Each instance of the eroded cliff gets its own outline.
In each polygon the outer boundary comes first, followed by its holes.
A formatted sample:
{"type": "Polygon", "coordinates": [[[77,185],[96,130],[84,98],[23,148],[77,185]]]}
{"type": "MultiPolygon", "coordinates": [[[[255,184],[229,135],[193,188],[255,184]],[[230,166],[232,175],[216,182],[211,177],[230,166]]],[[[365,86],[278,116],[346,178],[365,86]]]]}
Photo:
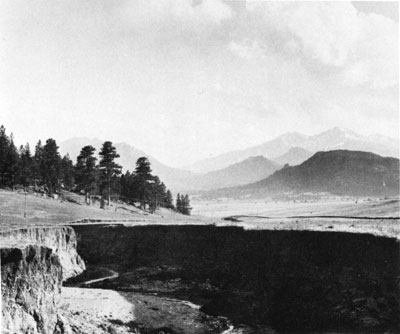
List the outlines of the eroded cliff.
{"type": "Polygon", "coordinates": [[[72,227],[65,226],[61,226],[57,227],[42,227],[22,228],[9,231],[0,232],[0,246],[11,245],[41,245],[51,248],[58,256],[63,269],[63,280],[81,273],[85,269],[85,265],[81,258],[77,252],[77,242],[76,235],[72,227]]]}
{"type": "Polygon", "coordinates": [[[59,314],[57,307],[62,281],[67,278],[80,273],[85,269],[84,263],[76,251],[76,237],[72,228],[66,227],[59,228],[27,228],[0,233],[2,312],[2,333],[38,333],[42,334],[64,333],[67,325],[59,314]]]}

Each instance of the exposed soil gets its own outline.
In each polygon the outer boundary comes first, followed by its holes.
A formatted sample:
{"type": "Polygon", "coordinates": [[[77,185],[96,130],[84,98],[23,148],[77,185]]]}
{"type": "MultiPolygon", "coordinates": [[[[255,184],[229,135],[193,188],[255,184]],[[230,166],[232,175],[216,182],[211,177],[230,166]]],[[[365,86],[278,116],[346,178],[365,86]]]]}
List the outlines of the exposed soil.
{"type": "MultiPolygon", "coordinates": [[[[230,328],[226,318],[210,316],[200,311],[200,306],[185,301],[148,294],[128,292],[117,292],[110,289],[77,288],[63,287],[61,306],[64,316],[68,318],[74,333],[107,333],[110,328],[117,333],[121,333],[162,334],[192,334],[221,333],[230,328]]],[[[92,284],[99,285],[102,281],[97,281],[92,284]]]]}

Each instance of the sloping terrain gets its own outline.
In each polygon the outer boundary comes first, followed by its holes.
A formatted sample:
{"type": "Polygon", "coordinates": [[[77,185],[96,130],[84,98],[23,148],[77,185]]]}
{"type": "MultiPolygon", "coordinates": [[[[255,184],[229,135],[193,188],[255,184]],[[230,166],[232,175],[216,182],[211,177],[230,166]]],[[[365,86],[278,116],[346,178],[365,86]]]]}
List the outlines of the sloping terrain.
{"type": "Polygon", "coordinates": [[[25,197],[23,193],[14,192],[0,189],[0,231],[27,226],[42,225],[63,225],[76,221],[84,220],[93,223],[97,221],[110,221],[147,223],[154,222],[183,222],[201,220],[200,218],[178,214],[170,210],[164,209],[157,210],[155,214],[151,214],[132,206],[121,203],[111,202],[111,206],[101,210],[98,205],[81,205],[61,200],[46,198],[32,194],[26,195],[26,217],[24,217],[25,197]]]}
{"type": "Polygon", "coordinates": [[[302,148],[298,147],[293,147],[289,149],[289,151],[273,160],[283,166],[286,164],[293,166],[300,164],[305,161],[313,155],[313,153],[312,152],[302,148]]]}
{"type": "Polygon", "coordinates": [[[372,153],[357,151],[337,150],[326,152],[319,152],[300,165],[281,169],[269,177],[261,181],[241,187],[222,189],[213,193],[212,196],[266,196],[291,192],[298,193],[329,193],[339,195],[372,196],[395,196],[399,194],[399,160],[395,158],[385,158],[372,153]]]}
{"type": "Polygon", "coordinates": [[[130,206],[119,205],[117,210],[115,210],[115,204],[107,210],[103,210],[96,206],[79,205],[74,203],[46,198],[32,194],[26,195],[26,217],[24,217],[25,209],[25,195],[21,193],[3,190],[0,190],[0,230],[7,226],[21,226],[29,224],[64,224],[76,220],[87,218],[92,219],[118,219],[122,220],[129,219],[137,219],[145,217],[145,212],[130,206]]]}
{"type": "Polygon", "coordinates": [[[190,184],[191,189],[202,190],[241,185],[258,181],[270,175],[281,167],[280,165],[261,156],[257,156],[255,157],[251,157],[241,162],[229,166],[223,169],[192,177],[190,184]]]}

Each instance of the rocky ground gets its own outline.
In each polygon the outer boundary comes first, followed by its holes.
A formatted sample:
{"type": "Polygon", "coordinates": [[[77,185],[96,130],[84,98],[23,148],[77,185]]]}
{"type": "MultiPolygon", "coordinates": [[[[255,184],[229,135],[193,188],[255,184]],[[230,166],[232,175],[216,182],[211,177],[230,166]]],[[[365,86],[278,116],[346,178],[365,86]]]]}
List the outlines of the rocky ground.
{"type": "Polygon", "coordinates": [[[132,333],[130,324],[135,320],[135,313],[134,306],[118,293],[112,290],[90,289],[84,289],[68,287],[62,288],[61,299],[59,303],[59,307],[62,315],[68,324],[66,329],[66,333],[105,334],[119,334],[132,333]]]}
{"type": "Polygon", "coordinates": [[[208,290],[212,289],[211,285],[198,287],[195,282],[184,282],[180,279],[165,277],[174,272],[179,275],[176,268],[157,267],[153,268],[143,268],[111,278],[102,275],[109,275],[110,270],[93,266],[89,266],[87,271],[78,277],[69,281],[68,285],[74,285],[82,287],[90,286],[96,288],[79,288],[67,287],[63,288],[61,304],[64,316],[71,320],[73,333],[109,333],[110,330],[120,334],[128,333],[181,334],[213,334],[275,334],[276,332],[270,328],[264,326],[259,328],[236,324],[234,327],[229,320],[223,317],[210,316],[202,311],[201,306],[175,297],[185,298],[189,293],[201,293],[202,289],[208,290]],[[128,283],[135,281],[134,285],[128,283]],[[126,311],[132,309],[131,313],[126,311]],[[114,289],[118,289],[118,293],[114,289]]]}
{"type": "Polygon", "coordinates": [[[156,334],[189,334],[222,333],[229,328],[226,319],[209,316],[200,311],[198,306],[183,301],[162,297],[135,293],[117,292],[112,290],[64,287],[61,296],[60,306],[64,319],[68,320],[70,333],[101,334],[123,334],[127,333],[156,334]]]}

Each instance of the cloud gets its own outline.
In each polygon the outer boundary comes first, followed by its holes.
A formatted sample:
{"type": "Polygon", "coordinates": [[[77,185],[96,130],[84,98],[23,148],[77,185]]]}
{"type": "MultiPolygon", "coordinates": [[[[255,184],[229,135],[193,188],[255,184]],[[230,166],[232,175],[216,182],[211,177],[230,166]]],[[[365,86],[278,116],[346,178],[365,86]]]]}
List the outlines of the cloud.
{"type": "Polygon", "coordinates": [[[233,41],[228,45],[228,46],[230,50],[231,50],[236,53],[241,57],[246,59],[250,59],[259,58],[264,56],[264,51],[261,47],[257,41],[248,42],[240,43],[233,41]]]}
{"type": "Polygon", "coordinates": [[[191,0],[137,0],[133,1],[125,1],[122,6],[117,9],[119,14],[128,26],[137,31],[160,34],[171,33],[177,35],[190,32],[191,33],[206,34],[221,23],[222,21],[232,17],[232,11],[230,7],[220,0],[203,0],[196,3],[191,0]]]}
{"type": "Polygon", "coordinates": [[[292,59],[297,56],[302,61],[304,66],[320,75],[332,75],[345,86],[367,86],[371,88],[385,88],[398,84],[398,25],[393,21],[383,16],[372,13],[368,14],[360,13],[355,9],[351,3],[341,2],[247,2],[247,8],[248,19],[258,23],[253,25],[242,26],[244,31],[236,40],[232,41],[229,48],[243,58],[259,57],[263,53],[280,53],[292,59]]]}

